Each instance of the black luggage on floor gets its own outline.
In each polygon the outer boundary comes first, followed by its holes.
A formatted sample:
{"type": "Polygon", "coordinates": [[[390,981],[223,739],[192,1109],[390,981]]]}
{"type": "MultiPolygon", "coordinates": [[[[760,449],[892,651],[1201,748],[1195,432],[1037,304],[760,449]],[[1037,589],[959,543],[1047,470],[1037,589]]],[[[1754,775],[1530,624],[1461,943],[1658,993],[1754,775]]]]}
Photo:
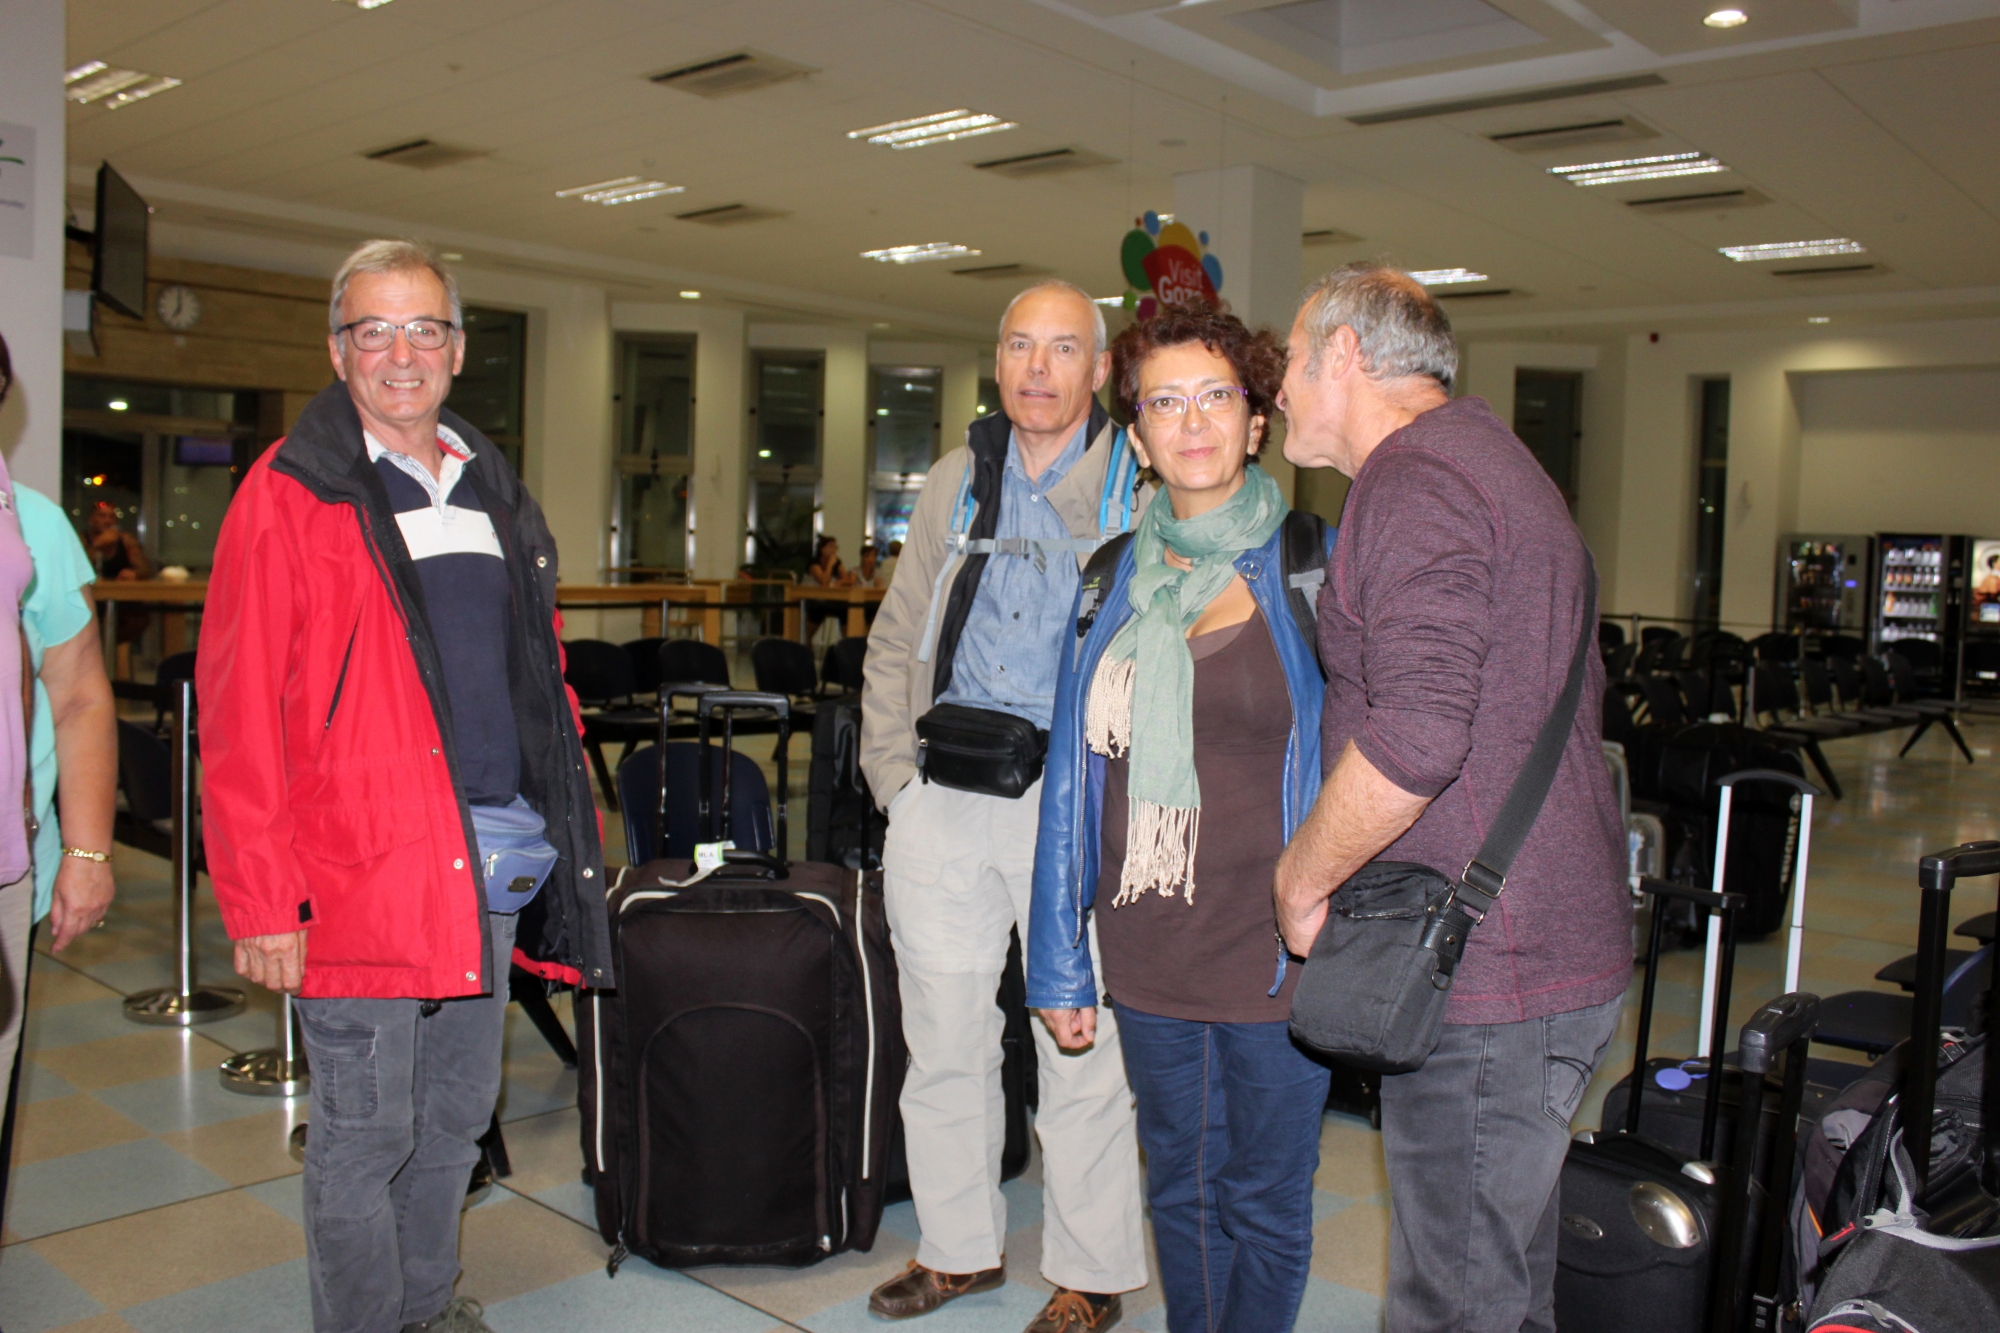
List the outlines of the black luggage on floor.
{"type": "MultiPolygon", "coordinates": [[[[602,1236],[613,1247],[611,1273],[629,1252],[666,1267],[730,1264],[804,1265],[844,1250],[871,1248],[879,1224],[898,1095],[906,1066],[897,983],[877,874],[741,851],[705,874],[689,862],[658,860],[622,871],[608,901],[621,986],[614,992],[586,992],[577,1005],[583,1149],[602,1236]]],[[[779,715],[778,774],[783,791],[788,727],[783,697],[731,691],[707,695],[699,705],[702,719],[754,708],[779,715]]],[[[786,817],[782,799],[777,806],[780,846],[786,817]]]]}
{"type": "MultiPolygon", "coordinates": [[[[1692,822],[1696,833],[1695,862],[1712,866],[1718,834],[1716,815],[1722,777],[1750,770],[1779,773],[1803,780],[1805,772],[1794,751],[1765,739],[1756,731],[1737,724],[1701,722],[1682,729],[1663,747],[1659,762],[1660,797],[1692,822]]],[[[1761,783],[1737,792],[1726,873],[1732,891],[1744,897],[1745,907],[1737,928],[1744,939],[1762,938],[1784,922],[1798,826],[1792,793],[1775,784],[1761,783]]]]}
{"type": "Polygon", "coordinates": [[[879,869],[887,820],[878,810],[859,764],[861,716],[861,696],[857,691],[821,701],[815,708],[810,765],[806,859],[857,868],[879,869]]]}
{"type": "Polygon", "coordinates": [[[1815,1331],[1894,1332],[2000,1328],[2000,1072],[1986,1047],[2000,1026],[2000,988],[1988,987],[1980,1032],[1970,1035],[1940,1029],[1951,894],[1958,879],[2000,875],[2000,841],[1966,844],[1922,859],[1918,873],[1922,892],[1917,982],[1911,1040],[1901,1047],[1902,1079],[1840,1162],[1826,1206],[1818,1273],[1807,1326],[1815,1331]]]}

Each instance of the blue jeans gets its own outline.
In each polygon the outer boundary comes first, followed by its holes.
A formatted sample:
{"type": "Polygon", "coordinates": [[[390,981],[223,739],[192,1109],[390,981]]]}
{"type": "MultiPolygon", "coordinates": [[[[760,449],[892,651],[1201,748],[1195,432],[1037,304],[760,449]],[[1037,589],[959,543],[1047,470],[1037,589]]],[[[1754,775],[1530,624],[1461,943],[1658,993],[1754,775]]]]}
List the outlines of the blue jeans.
{"type": "Polygon", "coordinates": [[[1281,1333],[1292,1328],[1306,1284],[1312,1247],[1312,1193],[1329,1072],[1292,1045],[1286,1022],[1210,1023],[1153,1016],[1120,1004],[1117,1009],[1128,1079],[1137,1099],[1137,1135],[1147,1157],[1147,1187],[1169,1328],[1174,1333],[1281,1333]]]}

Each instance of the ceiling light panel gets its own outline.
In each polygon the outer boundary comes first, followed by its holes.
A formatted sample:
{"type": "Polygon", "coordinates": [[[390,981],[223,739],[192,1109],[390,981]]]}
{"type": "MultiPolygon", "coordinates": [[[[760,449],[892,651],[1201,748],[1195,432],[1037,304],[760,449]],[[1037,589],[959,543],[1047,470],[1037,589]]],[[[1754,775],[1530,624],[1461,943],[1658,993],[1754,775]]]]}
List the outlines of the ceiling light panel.
{"type": "Polygon", "coordinates": [[[1018,128],[1018,123],[1003,120],[991,114],[974,112],[962,108],[917,118],[893,122],[848,132],[847,138],[903,150],[1018,128]]]}
{"type": "Polygon", "coordinates": [[[1411,271],[1410,276],[1425,287],[1487,281],[1490,277],[1486,274],[1465,268],[1452,268],[1448,269],[1411,271]]]}
{"type": "Polygon", "coordinates": [[[933,242],[917,245],[907,245],[862,252],[860,257],[886,263],[905,265],[981,254],[980,250],[960,244],[940,242],[933,242]]]}
{"type": "Polygon", "coordinates": [[[1778,242],[1720,247],[1718,252],[1736,262],[1752,262],[1866,253],[1866,246],[1848,238],[1827,238],[1826,239],[1778,242]]]}
{"type": "Polygon", "coordinates": [[[181,80],[125,68],[114,67],[101,60],[92,60],[71,69],[65,73],[65,89],[68,100],[80,104],[89,104],[101,101],[106,108],[115,109],[181,85],[181,80]]]}
{"type": "Polygon", "coordinates": [[[622,204],[684,192],[685,187],[636,176],[626,176],[555,192],[558,198],[572,198],[608,206],[622,204]]]}
{"type": "Polygon", "coordinates": [[[1698,152],[1681,153],[1568,165],[1548,168],[1548,174],[1559,176],[1580,187],[1719,173],[1731,169],[1715,157],[1698,152]]]}
{"type": "Polygon", "coordinates": [[[391,2],[391,0],[338,0],[338,2],[351,4],[352,6],[365,11],[379,8],[391,2]]]}

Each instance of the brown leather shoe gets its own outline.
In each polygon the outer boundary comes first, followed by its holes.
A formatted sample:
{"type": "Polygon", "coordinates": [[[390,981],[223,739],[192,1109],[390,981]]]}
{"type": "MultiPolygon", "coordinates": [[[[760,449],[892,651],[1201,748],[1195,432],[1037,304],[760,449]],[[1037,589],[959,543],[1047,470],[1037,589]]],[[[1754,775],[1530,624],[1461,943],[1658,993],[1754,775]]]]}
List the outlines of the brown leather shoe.
{"type": "Polygon", "coordinates": [[[996,1289],[1005,1283],[1005,1266],[968,1274],[949,1274],[930,1269],[912,1260],[905,1272],[881,1285],[871,1294],[869,1305],[870,1312],[885,1319],[904,1319],[932,1312],[960,1296],[996,1289]]]}
{"type": "Polygon", "coordinates": [[[1027,1327],[1024,1333],[1101,1333],[1119,1323],[1122,1313],[1122,1302],[1118,1295],[1110,1295],[1102,1305],[1095,1305],[1084,1293],[1058,1288],[1043,1310],[1027,1327]]]}

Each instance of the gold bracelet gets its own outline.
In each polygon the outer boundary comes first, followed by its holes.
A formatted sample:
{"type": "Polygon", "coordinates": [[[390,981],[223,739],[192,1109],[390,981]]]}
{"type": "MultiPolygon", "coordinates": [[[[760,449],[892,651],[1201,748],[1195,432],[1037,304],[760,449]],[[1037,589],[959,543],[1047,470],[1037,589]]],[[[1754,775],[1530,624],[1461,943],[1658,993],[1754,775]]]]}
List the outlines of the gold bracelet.
{"type": "Polygon", "coordinates": [[[100,863],[108,862],[111,858],[109,852],[95,851],[74,847],[64,847],[61,855],[67,857],[74,857],[100,863]]]}

